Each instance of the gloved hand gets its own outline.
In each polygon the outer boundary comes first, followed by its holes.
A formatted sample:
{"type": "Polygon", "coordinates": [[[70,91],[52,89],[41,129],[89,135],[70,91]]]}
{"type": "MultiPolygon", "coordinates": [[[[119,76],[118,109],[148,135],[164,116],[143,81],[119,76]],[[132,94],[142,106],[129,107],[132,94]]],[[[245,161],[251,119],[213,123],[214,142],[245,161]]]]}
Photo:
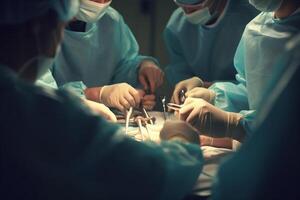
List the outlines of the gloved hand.
{"type": "Polygon", "coordinates": [[[126,83],[120,83],[118,84],[110,85],[102,87],[100,91],[99,100],[102,103],[109,107],[113,107],[118,109],[123,112],[125,109],[129,109],[131,107],[138,107],[140,103],[141,99],[139,94],[138,91],[133,88],[133,87],[126,83]]]}
{"type": "Polygon", "coordinates": [[[153,109],[156,104],[156,96],[152,94],[148,95],[145,95],[142,100],[142,104],[145,109],[149,111],[149,110],[153,110],[153,109]]]}
{"type": "Polygon", "coordinates": [[[172,103],[181,104],[180,99],[180,91],[183,90],[186,92],[188,92],[194,88],[197,87],[202,87],[204,86],[204,82],[201,79],[197,77],[195,77],[179,82],[180,83],[176,84],[171,100],[172,103]]]}
{"type": "Polygon", "coordinates": [[[142,89],[137,89],[137,91],[138,91],[140,95],[141,101],[142,106],[147,110],[153,110],[153,109],[156,104],[156,96],[153,94],[146,94],[145,91],[141,90],[142,89]]]}
{"type": "Polygon", "coordinates": [[[166,121],[160,133],[160,139],[163,140],[178,140],[180,141],[192,143],[200,145],[199,134],[199,132],[194,128],[192,126],[185,122],[181,121],[177,120],[179,121],[166,121]]]}
{"type": "Polygon", "coordinates": [[[155,90],[163,84],[164,78],[164,74],[162,70],[153,62],[148,60],[146,60],[142,62],[140,66],[138,78],[140,83],[142,84],[144,88],[142,88],[146,91],[150,90],[151,93],[155,93],[155,90]]]}
{"type": "Polygon", "coordinates": [[[94,112],[97,114],[98,114],[108,120],[113,122],[117,122],[117,119],[113,112],[107,107],[103,104],[102,104],[92,101],[84,99],[84,103],[94,112]]]}
{"type": "Polygon", "coordinates": [[[244,139],[245,134],[245,130],[239,122],[241,121],[243,117],[241,114],[237,113],[226,112],[210,104],[202,99],[191,98],[187,98],[183,106],[179,111],[180,119],[185,121],[189,123],[199,130],[201,134],[213,137],[221,138],[225,137],[235,139],[241,141],[244,139]]]}
{"type": "Polygon", "coordinates": [[[188,97],[196,98],[200,98],[210,103],[212,103],[213,102],[216,95],[215,92],[206,88],[200,87],[196,87],[191,90],[185,93],[185,95],[188,99],[188,97]]]}

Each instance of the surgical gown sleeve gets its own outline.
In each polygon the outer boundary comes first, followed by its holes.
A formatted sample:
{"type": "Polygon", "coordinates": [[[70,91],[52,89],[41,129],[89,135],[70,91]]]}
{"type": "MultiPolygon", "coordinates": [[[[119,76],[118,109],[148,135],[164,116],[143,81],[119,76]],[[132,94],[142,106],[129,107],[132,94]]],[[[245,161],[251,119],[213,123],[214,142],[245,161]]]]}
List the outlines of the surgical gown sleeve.
{"type": "Polygon", "coordinates": [[[145,60],[150,60],[157,64],[158,66],[158,61],[155,59],[151,57],[147,56],[143,56],[139,54],[139,46],[134,36],[129,28],[126,24],[121,16],[120,15],[119,24],[119,37],[117,38],[112,38],[112,40],[118,40],[120,41],[116,44],[120,44],[114,48],[120,48],[121,50],[121,54],[120,61],[117,66],[116,68],[111,82],[114,83],[126,82],[136,87],[138,84],[138,72],[141,62],[145,60]]]}
{"type": "Polygon", "coordinates": [[[58,87],[56,82],[52,74],[51,69],[48,69],[50,70],[46,70],[48,71],[36,81],[35,84],[40,86],[54,88],[52,89],[57,89],[58,87]]]}
{"type": "Polygon", "coordinates": [[[180,43],[175,34],[170,29],[166,28],[164,31],[164,38],[167,49],[169,56],[170,64],[165,68],[166,73],[165,73],[168,80],[171,85],[174,85],[181,81],[189,78],[193,76],[193,74],[183,56],[185,54],[182,51],[180,43]]]}
{"type": "Polygon", "coordinates": [[[229,112],[235,112],[243,114],[243,119],[241,122],[243,126],[248,133],[252,132],[253,124],[254,119],[256,114],[256,111],[249,108],[248,94],[246,81],[245,70],[244,65],[245,67],[244,58],[244,43],[242,39],[236,52],[234,59],[234,64],[237,72],[236,77],[236,82],[218,82],[212,85],[209,89],[215,92],[216,96],[214,100],[214,105],[217,107],[229,112]]]}
{"type": "Polygon", "coordinates": [[[85,98],[84,89],[85,91],[86,87],[85,84],[81,81],[76,81],[67,83],[59,87],[58,86],[55,79],[54,78],[52,72],[53,69],[54,68],[50,69],[40,78],[34,83],[39,86],[51,88],[56,89],[60,89],[67,90],[78,96],[78,97],[85,98]]]}
{"type": "Polygon", "coordinates": [[[247,89],[246,82],[244,60],[244,52],[243,43],[241,40],[240,44],[237,49],[234,59],[234,64],[237,72],[236,77],[236,82],[218,82],[212,85],[209,89],[215,92],[216,96],[214,101],[214,105],[226,111],[234,112],[238,112],[242,110],[248,110],[249,108],[247,89]]]}
{"type": "MultiPolygon", "coordinates": [[[[275,199],[299,199],[298,183],[296,183],[300,176],[299,171],[300,167],[299,152],[299,130],[298,126],[299,120],[299,109],[298,105],[300,100],[299,95],[296,91],[299,87],[300,70],[299,69],[300,63],[298,58],[297,65],[291,67],[284,65],[282,66],[290,69],[285,73],[278,74],[283,78],[275,80],[276,85],[270,84],[270,90],[266,98],[264,106],[258,116],[261,125],[249,140],[244,144],[236,155],[223,164],[220,168],[215,186],[213,192],[213,196],[212,200],[221,200],[225,199],[238,200],[250,200],[254,199],[258,200],[275,199]],[[296,66],[296,71],[293,70],[296,66]]],[[[285,69],[279,72],[283,72],[287,69],[285,69]]]]}
{"type": "Polygon", "coordinates": [[[2,196],[7,194],[12,199],[87,199],[92,200],[97,199],[180,199],[190,192],[202,168],[203,160],[199,146],[172,142],[164,142],[159,145],[152,143],[139,143],[125,136],[118,126],[108,123],[100,117],[96,116],[80,104],[79,100],[59,90],[47,90],[18,83],[8,85],[2,84],[4,79],[0,78],[1,102],[0,106],[1,112],[1,181],[5,182],[1,189],[2,196]],[[17,126],[10,125],[17,122],[17,126]]]}

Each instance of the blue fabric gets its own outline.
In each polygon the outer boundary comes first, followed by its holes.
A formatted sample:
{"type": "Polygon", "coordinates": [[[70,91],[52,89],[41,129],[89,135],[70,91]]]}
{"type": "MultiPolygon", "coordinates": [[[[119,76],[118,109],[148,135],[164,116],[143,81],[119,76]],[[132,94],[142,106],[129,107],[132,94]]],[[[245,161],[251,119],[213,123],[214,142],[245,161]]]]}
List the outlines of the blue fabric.
{"type": "Polygon", "coordinates": [[[102,199],[115,199],[148,200],[173,199],[178,200],[191,191],[202,169],[203,159],[199,146],[174,142],[163,142],[159,145],[154,143],[139,143],[126,136],[118,126],[108,123],[103,119],[89,111],[84,105],[80,103],[80,99],[60,90],[45,89],[34,86],[17,78],[13,72],[0,65],[0,122],[1,169],[0,174],[1,182],[6,183],[1,185],[1,199],[22,199],[27,200],[54,199],[61,200],[70,199],[74,200],[87,199],[91,200],[102,199]]]}
{"type": "Polygon", "coordinates": [[[17,0],[13,1],[9,0],[1,0],[0,24],[16,24],[23,23],[31,19],[39,17],[45,15],[49,10],[53,10],[57,15],[60,20],[64,21],[68,21],[72,19],[77,13],[79,9],[79,0],[25,0],[27,1],[21,0],[17,0]]]}
{"type": "Polygon", "coordinates": [[[226,199],[235,200],[250,200],[299,199],[299,185],[294,183],[300,178],[300,171],[299,142],[300,138],[298,125],[299,121],[299,104],[300,100],[299,96],[300,64],[300,40],[298,40],[298,48],[285,53],[279,60],[277,64],[280,70],[274,73],[274,80],[269,86],[268,94],[266,94],[266,100],[261,107],[263,108],[268,107],[268,109],[261,109],[257,116],[264,116],[259,128],[253,135],[241,148],[239,152],[234,156],[221,165],[213,192],[212,200],[222,200],[226,199]]]}
{"type": "Polygon", "coordinates": [[[58,87],[56,82],[53,77],[51,72],[50,69],[44,74],[44,75],[39,78],[41,79],[38,79],[35,83],[36,85],[44,87],[49,87],[55,89],[59,88],[58,87]]]}
{"type": "Polygon", "coordinates": [[[266,13],[261,13],[247,25],[244,33],[237,50],[234,60],[237,73],[236,78],[238,82],[237,84],[222,82],[212,85],[209,89],[213,90],[216,94],[214,105],[228,111],[244,113],[244,121],[242,122],[247,130],[253,130],[252,125],[255,118],[255,111],[261,102],[267,86],[276,70],[275,62],[283,52],[287,41],[297,34],[300,29],[300,14],[299,12],[283,20],[273,19],[273,13],[270,12],[266,13]]]}
{"type": "Polygon", "coordinates": [[[172,15],[164,32],[164,37],[169,55],[170,63],[166,68],[166,76],[171,85],[174,85],[180,81],[196,76],[197,76],[206,81],[227,80],[234,80],[235,72],[233,62],[234,55],[246,24],[258,14],[257,10],[250,5],[247,0],[237,0],[233,1],[230,1],[222,19],[216,24],[210,27],[208,26],[194,25],[187,21],[184,13],[181,8],[177,9],[172,15]]]}
{"type": "Polygon", "coordinates": [[[194,4],[202,3],[204,0],[177,0],[175,1],[181,4],[193,5],[194,4]]]}
{"type": "Polygon", "coordinates": [[[153,58],[139,55],[139,47],[134,37],[129,28],[125,23],[123,19],[117,11],[110,7],[109,7],[106,14],[96,23],[87,23],[85,32],[78,32],[67,30],[65,30],[65,34],[61,52],[57,57],[52,72],[58,86],[61,87],[68,83],[68,88],[72,88],[72,82],[75,82],[74,86],[75,90],[82,94],[77,88],[96,87],[123,82],[126,82],[135,87],[139,86],[138,84],[137,75],[140,63],[144,60],[151,60],[157,63],[157,61],[153,58]],[[79,87],[78,86],[79,81],[83,83],[83,85],[79,87]]]}

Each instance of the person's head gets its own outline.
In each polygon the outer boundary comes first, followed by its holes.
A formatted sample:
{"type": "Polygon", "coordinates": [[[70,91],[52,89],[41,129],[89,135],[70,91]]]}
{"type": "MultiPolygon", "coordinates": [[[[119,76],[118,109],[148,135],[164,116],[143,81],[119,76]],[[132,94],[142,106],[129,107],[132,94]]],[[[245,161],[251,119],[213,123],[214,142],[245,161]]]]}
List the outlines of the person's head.
{"type": "Polygon", "coordinates": [[[188,21],[193,24],[198,24],[203,25],[210,24],[216,21],[220,15],[224,10],[227,2],[227,0],[174,0],[177,5],[182,8],[188,21]]]}
{"type": "Polygon", "coordinates": [[[289,16],[296,10],[300,7],[300,1],[298,0],[249,0],[249,3],[254,6],[254,7],[260,11],[265,12],[275,12],[275,16],[279,18],[284,18],[289,16]]]}
{"type": "Polygon", "coordinates": [[[98,21],[105,14],[107,9],[111,3],[113,1],[111,0],[81,0],[80,8],[79,12],[76,17],[76,19],[85,22],[90,23],[94,23],[98,21]]]}
{"type": "Polygon", "coordinates": [[[3,0],[2,3],[0,15],[0,27],[1,31],[0,36],[0,41],[1,45],[0,52],[0,64],[6,65],[11,68],[23,77],[32,81],[37,78],[37,75],[45,65],[50,58],[54,58],[56,53],[57,48],[62,39],[64,26],[65,26],[66,22],[73,18],[78,11],[79,5],[79,0],[13,0],[3,0]]]}

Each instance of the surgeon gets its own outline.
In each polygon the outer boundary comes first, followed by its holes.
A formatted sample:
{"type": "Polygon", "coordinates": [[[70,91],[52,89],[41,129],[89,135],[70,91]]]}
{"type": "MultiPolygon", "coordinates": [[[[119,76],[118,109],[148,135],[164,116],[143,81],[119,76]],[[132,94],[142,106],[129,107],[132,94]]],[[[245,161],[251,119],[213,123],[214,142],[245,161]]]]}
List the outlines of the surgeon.
{"type": "Polygon", "coordinates": [[[236,155],[226,161],[220,168],[211,200],[221,200],[225,199],[238,200],[250,200],[254,199],[258,200],[289,199],[299,199],[298,184],[294,184],[300,177],[299,169],[300,167],[299,146],[300,138],[298,124],[299,105],[300,100],[299,92],[300,68],[300,34],[286,44],[284,48],[286,52],[279,57],[279,62],[276,62],[276,71],[274,71],[272,81],[268,86],[267,93],[264,101],[261,105],[257,117],[259,128],[248,141],[247,141],[236,155]]]}
{"type": "Polygon", "coordinates": [[[233,80],[235,73],[233,62],[233,57],[246,24],[259,13],[249,4],[247,0],[174,0],[179,7],[172,15],[165,29],[164,34],[165,43],[169,53],[170,63],[166,69],[166,76],[171,85],[176,86],[172,101],[179,103],[178,97],[180,90],[190,91],[192,87],[203,86],[208,87],[213,82],[219,80],[233,80]],[[181,81],[192,78],[191,80],[182,82],[181,81]]]}
{"type": "MultiPolygon", "coordinates": [[[[60,90],[47,89],[33,85],[35,80],[44,74],[52,63],[63,36],[63,31],[67,22],[75,16],[78,10],[79,2],[75,0],[2,0],[1,4],[0,21],[0,91],[1,95],[0,102],[0,124],[1,168],[0,172],[1,182],[0,193],[1,199],[20,199],[29,200],[52,199],[91,199],[181,199],[190,192],[201,170],[203,162],[199,146],[190,144],[188,140],[181,139],[168,142],[163,141],[159,144],[151,143],[139,143],[125,136],[120,127],[108,123],[100,117],[94,114],[80,102],[80,98],[60,90]]],[[[194,130],[184,122],[180,122],[187,132],[194,130]]]]}
{"type": "Polygon", "coordinates": [[[62,46],[61,51],[56,58],[55,63],[51,71],[57,84],[60,88],[65,88],[70,89],[85,98],[92,101],[102,103],[107,106],[118,109],[122,111],[132,106],[137,108],[141,104],[147,109],[152,110],[155,104],[155,93],[157,88],[162,85],[164,75],[157,62],[153,57],[139,55],[139,47],[132,33],[120,14],[110,6],[113,0],[82,0],[78,13],[75,18],[67,27],[64,33],[65,37],[62,46]],[[136,90],[137,86],[142,90],[136,90]]]}
{"type": "Polygon", "coordinates": [[[284,46],[290,38],[299,33],[300,27],[300,2],[296,0],[269,0],[261,1],[250,0],[249,3],[262,12],[247,25],[235,56],[235,67],[238,72],[236,76],[237,83],[225,82],[218,82],[212,85],[209,89],[197,87],[186,93],[187,98],[182,109],[179,111],[181,119],[191,123],[195,126],[204,134],[214,137],[227,137],[243,141],[247,135],[252,133],[255,126],[254,121],[259,103],[264,100],[263,97],[266,92],[266,86],[270,81],[276,68],[274,68],[274,61],[284,52],[284,46]]]}

